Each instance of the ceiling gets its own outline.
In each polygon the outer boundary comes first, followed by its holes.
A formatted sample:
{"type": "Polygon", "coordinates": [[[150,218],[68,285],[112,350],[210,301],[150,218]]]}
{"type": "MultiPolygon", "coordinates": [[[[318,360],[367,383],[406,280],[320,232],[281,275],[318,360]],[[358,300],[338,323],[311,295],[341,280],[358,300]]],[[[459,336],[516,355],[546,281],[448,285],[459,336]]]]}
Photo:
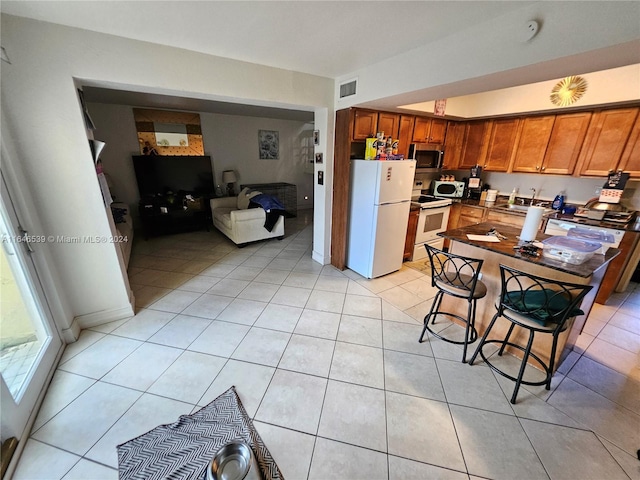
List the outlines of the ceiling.
{"type": "MultiPolygon", "coordinates": [[[[384,1],[276,1],[156,0],[121,1],[107,0],[85,1],[58,1],[0,0],[0,11],[4,13],[223,57],[331,78],[337,78],[403,53],[437,42],[518,9],[525,9],[538,2],[497,0],[487,1],[388,0],[384,1]]],[[[85,85],[85,99],[89,102],[108,103],[143,107],[274,118],[301,121],[313,121],[313,111],[296,110],[118,90],[85,85]]],[[[362,105],[380,109],[396,110],[398,105],[419,101],[401,96],[377,100],[375,105],[362,105]]],[[[452,84],[453,91],[441,91],[436,87],[429,98],[449,98],[460,95],[457,84],[452,84]]],[[[472,80],[481,84],[470,89],[473,93],[491,84],[486,77],[472,80]]],[[[508,79],[504,72],[499,73],[501,79],[508,79]]],[[[416,96],[428,92],[413,92],[416,96]]]]}
{"type": "MultiPolygon", "coordinates": [[[[3,13],[144,41],[305,73],[334,78],[464,30],[472,26],[533,3],[528,1],[268,1],[22,1],[1,0],[0,9],[3,13]]],[[[84,98],[89,102],[129,105],[141,107],[183,110],[304,121],[313,121],[313,112],[117,90],[86,85],[84,98]]]]}
{"type": "Polygon", "coordinates": [[[165,45],[228,58],[327,77],[335,78],[420,46],[425,45],[534,2],[523,1],[210,1],[17,1],[1,0],[0,10],[4,13],[165,45]]]}

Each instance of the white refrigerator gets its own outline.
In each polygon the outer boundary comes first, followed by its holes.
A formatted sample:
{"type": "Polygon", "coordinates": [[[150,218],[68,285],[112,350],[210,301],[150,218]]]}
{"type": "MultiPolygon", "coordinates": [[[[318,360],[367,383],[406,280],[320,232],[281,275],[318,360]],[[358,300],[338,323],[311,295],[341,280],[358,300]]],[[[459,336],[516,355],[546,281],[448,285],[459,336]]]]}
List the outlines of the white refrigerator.
{"type": "Polygon", "coordinates": [[[399,270],[402,265],[407,226],[416,165],[415,160],[394,161],[352,160],[351,167],[347,252],[347,267],[367,278],[375,278],[399,270]]]}

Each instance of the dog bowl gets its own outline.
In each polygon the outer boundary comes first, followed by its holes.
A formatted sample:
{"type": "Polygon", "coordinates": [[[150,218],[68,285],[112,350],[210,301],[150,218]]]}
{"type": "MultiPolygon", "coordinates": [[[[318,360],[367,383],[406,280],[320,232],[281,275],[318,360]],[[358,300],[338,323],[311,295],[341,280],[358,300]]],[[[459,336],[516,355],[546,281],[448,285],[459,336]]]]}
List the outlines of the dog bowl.
{"type": "Polygon", "coordinates": [[[207,470],[207,480],[261,480],[259,469],[251,448],[246,444],[242,442],[230,442],[221,447],[215,455],[207,470]]]}

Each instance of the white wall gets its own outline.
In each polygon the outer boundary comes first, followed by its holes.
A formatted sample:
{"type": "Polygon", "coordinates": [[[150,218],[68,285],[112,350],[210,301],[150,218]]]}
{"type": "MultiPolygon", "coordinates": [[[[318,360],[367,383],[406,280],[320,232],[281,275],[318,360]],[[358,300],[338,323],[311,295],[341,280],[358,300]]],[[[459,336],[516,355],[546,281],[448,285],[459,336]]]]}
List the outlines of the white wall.
{"type": "MultiPolygon", "coordinates": [[[[640,98],[640,63],[586,74],[577,73],[587,82],[587,91],[579,100],[569,107],[558,107],[551,103],[550,94],[558,79],[542,82],[462,96],[447,99],[446,108],[446,116],[465,118],[485,117],[518,113],[549,111],[553,113],[564,111],[573,108],[595,107],[599,105],[623,102],[636,101],[640,98]]],[[[434,101],[402,106],[407,109],[430,113],[434,112],[434,101]]]]}
{"type": "MultiPolygon", "coordinates": [[[[223,170],[234,170],[238,177],[237,192],[241,183],[256,183],[288,182],[297,185],[298,209],[313,208],[313,165],[308,161],[313,159],[312,135],[314,126],[306,122],[205,113],[200,114],[205,154],[211,156],[216,184],[220,184],[226,193],[226,188],[221,179],[223,170]],[[258,155],[258,129],[279,131],[280,141],[280,158],[276,160],[259,160],[258,155]]],[[[132,106],[92,103],[87,106],[96,127],[94,137],[107,143],[101,155],[104,168],[113,181],[113,193],[117,200],[129,204],[136,213],[139,196],[131,155],[140,155],[132,106]]]]}
{"type": "MultiPolygon", "coordinates": [[[[111,231],[94,170],[74,83],[74,78],[87,85],[174,95],[181,94],[203,98],[313,110],[316,106],[333,110],[333,81],[320,77],[214,57],[193,52],[10,16],[2,14],[2,44],[12,61],[11,65],[3,64],[1,72],[1,104],[4,116],[11,128],[17,159],[22,165],[38,216],[42,220],[41,231],[33,234],[56,235],[110,235],[111,231]]],[[[51,244],[51,259],[60,277],[61,293],[68,297],[69,313],[83,325],[98,318],[106,319],[130,309],[128,294],[114,244],[51,244]]],[[[331,228],[329,217],[317,224],[317,228],[331,228]]]]}
{"type": "Polygon", "coordinates": [[[284,182],[297,184],[298,208],[310,208],[313,204],[313,196],[312,173],[308,170],[309,160],[313,159],[313,149],[306,151],[313,134],[313,126],[303,122],[263,118],[201,113],[201,120],[205,153],[212,155],[215,171],[216,181],[226,190],[221,178],[223,170],[234,170],[238,178],[236,189],[237,193],[240,184],[284,182]],[[279,132],[280,151],[279,160],[260,160],[258,153],[258,130],[274,130],[279,132]],[[308,200],[303,200],[306,195],[308,200]]]}

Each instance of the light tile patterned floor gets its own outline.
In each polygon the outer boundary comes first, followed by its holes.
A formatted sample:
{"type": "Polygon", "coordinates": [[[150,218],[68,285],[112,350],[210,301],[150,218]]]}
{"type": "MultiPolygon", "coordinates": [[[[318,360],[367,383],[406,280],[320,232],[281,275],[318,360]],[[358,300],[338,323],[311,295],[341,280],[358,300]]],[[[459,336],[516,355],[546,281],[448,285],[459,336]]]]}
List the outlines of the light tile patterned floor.
{"type": "Polygon", "coordinates": [[[231,385],[235,385],[250,415],[288,480],[305,479],[558,479],[640,479],[640,462],[634,457],[640,445],[640,287],[633,283],[626,294],[616,294],[609,306],[595,306],[578,346],[556,373],[550,393],[541,388],[522,388],[515,406],[508,402],[513,385],[480,363],[473,366],[460,363],[461,349],[433,338],[419,345],[422,319],[435,292],[421,272],[407,268],[382,278],[369,281],[349,270],[343,272],[311,261],[312,234],[309,211],[287,221],[287,237],[239,249],[216,232],[195,232],[146,240],[137,236],[129,271],[139,310],[135,317],[83,331],[78,341],[68,346],[51,384],[14,478],[117,479],[116,445],[207,404],[231,385]]]}

